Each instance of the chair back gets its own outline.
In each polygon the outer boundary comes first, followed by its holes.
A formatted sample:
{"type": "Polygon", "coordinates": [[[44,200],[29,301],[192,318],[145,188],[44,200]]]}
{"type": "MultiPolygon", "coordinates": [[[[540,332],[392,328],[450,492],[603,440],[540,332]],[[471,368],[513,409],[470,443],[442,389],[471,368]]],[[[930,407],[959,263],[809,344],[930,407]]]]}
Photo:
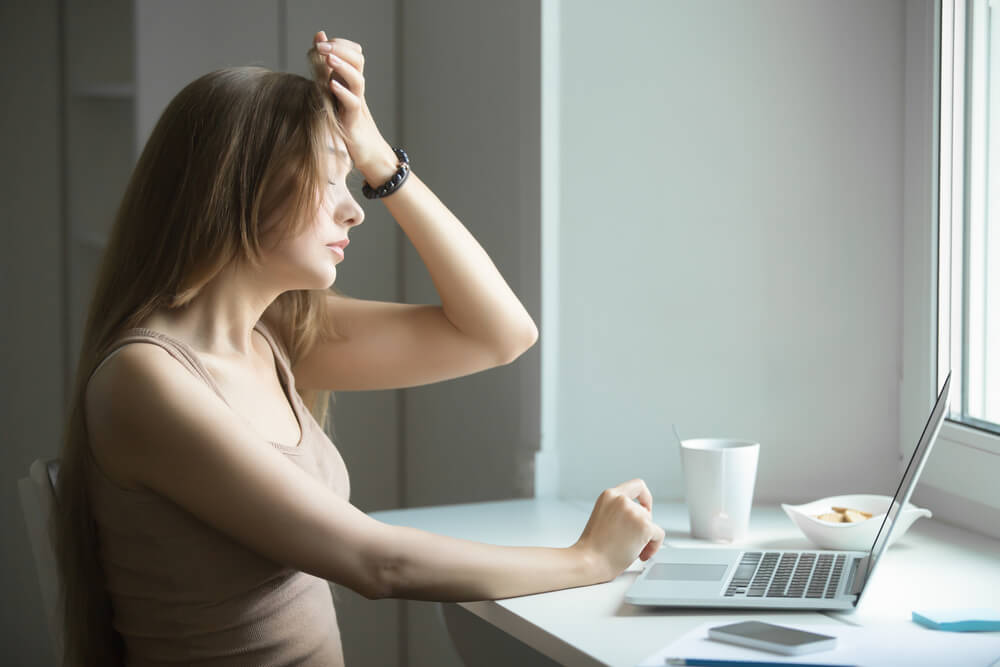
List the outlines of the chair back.
{"type": "Polygon", "coordinates": [[[50,529],[50,522],[57,505],[55,491],[59,468],[59,459],[37,459],[30,465],[28,477],[20,479],[18,483],[20,499],[38,575],[42,599],[54,651],[57,659],[61,661],[63,648],[61,621],[58,605],[59,586],[53,539],[50,529]]]}

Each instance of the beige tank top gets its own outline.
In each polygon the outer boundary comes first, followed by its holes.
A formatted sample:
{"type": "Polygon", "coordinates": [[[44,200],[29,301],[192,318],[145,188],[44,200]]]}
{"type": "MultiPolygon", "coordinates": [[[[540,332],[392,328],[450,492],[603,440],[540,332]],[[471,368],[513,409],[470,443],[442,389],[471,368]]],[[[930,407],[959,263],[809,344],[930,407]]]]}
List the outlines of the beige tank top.
{"type": "MultiPolygon", "coordinates": [[[[163,496],[151,492],[126,489],[108,478],[90,455],[89,486],[107,587],[112,601],[114,626],[124,639],[127,666],[165,665],[260,666],[305,665],[323,667],[343,665],[343,651],[329,582],[264,558],[209,526],[163,496]]],[[[300,425],[301,439],[296,445],[271,444],[309,474],[317,478],[345,500],[349,498],[349,478],[341,455],[306,407],[295,388],[287,353],[261,321],[255,327],[271,345],[279,377],[300,425]]],[[[157,344],[210,386],[225,401],[215,381],[188,345],[161,332],[140,328],[127,330],[101,363],[130,342],[157,344]]]]}

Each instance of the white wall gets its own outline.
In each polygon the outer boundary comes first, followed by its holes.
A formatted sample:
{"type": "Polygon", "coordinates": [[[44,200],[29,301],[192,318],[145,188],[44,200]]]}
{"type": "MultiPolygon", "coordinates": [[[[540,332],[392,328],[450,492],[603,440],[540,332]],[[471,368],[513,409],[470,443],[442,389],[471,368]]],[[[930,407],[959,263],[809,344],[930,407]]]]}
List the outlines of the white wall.
{"type": "MultiPolygon", "coordinates": [[[[614,5],[593,1],[560,2],[558,84],[543,94],[559,96],[558,181],[544,184],[559,191],[558,266],[543,266],[543,283],[558,282],[557,329],[558,363],[542,377],[550,401],[543,406],[543,423],[554,422],[558,439],[553,445],[544,432],[543,447],[558,453],[560,495],[592,499],[605,487],[641,475],[659,499],[683,496],[679,458],[669,425],[676,421],[683,437],[720,436],[751,438],[762,443],[756,500],[797,500],[837,493],[887,491],[896,473],[901,325],[901,258],[904,7],[902,1],[804,2],[797,0],[726,2],[635,0],[614,5]]],[[[554,333],[548,321],[541,336],[554,333]]]]}

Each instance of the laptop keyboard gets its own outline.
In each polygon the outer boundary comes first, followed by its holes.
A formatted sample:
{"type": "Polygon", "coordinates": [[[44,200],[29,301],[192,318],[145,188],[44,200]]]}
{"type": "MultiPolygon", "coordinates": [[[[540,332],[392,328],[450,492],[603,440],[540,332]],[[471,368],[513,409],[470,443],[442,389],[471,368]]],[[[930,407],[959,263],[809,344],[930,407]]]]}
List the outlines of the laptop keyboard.
{"type": "Polygon", "coordinates": [[[841,554],[806,552],[745,552],[725,592],[726,597],[807,598],[834,598],[846,563],[846,556],[841,554]]]}

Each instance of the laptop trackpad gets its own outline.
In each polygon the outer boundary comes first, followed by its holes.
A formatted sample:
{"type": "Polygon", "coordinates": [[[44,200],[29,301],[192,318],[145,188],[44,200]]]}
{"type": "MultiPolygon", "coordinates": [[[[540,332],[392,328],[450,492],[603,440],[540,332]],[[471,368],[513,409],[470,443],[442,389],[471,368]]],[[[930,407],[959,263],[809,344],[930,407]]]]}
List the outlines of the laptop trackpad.
{"type": "Polygon", "coordinates": [[[655,580],[688,581],[720,581],[729,567],[725,564],[667,563],[658,563],[653,565],[646,579],[655,580]]]}

